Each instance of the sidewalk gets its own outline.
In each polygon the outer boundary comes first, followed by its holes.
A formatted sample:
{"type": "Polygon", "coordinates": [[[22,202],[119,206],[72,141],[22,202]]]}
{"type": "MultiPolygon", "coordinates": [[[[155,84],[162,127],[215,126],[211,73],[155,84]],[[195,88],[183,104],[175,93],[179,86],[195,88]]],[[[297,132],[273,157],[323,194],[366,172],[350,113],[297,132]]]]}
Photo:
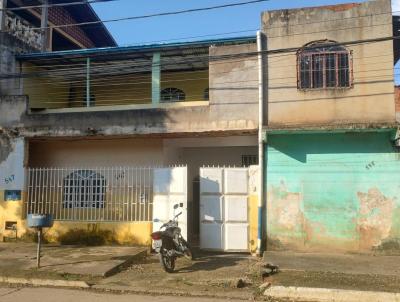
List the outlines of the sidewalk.
{"type": "Polygon", "coordinates": [[[265,263],[271,263],[279,266],[281,273],[265,278],[274,286],[286,286],[335,289],[357,290],[368,291],[396,292],[400,293],[400,256],[381,256],[367,255],[345,254],[344,255],[336,254],[300,253],[281,251],[279,252],[269,252],[265,253],[263,259],[265,263]]]}
{"type": "Polygon", "coordinates": [[[91,247],[51,245],[43,245],[41,253],[41,266],[40,270],[36,270],[36,244],[32,243],[0,243],[0,277],[29,277],[34,278],[63,279],[69,279],[90,281],[110,276],[129,266],[136,260],[146,256],[148,248],[144,247],[125,247],[115,246],[91,247]]]}
{"type": "Polygon", "coordinates": [[[134,293],[161,295],[172,295],[202,297],[215,297],[244,300],[265,298],[264,294],[273,296],[279,300],[287,295],[291,298],[296,295],[315,295],[329,297],[334,294],[341,298],[347,295],[372,295],[368,292],[376,292],[377,297],[388,295],[397,296],[388,293],[400,293],[400,257],[396,256],[348,255],[282,252],[267,252],[262,259],[245,254],[230,254],[197,252],[196,261],[189,261],[183,258],[176,259],[176,273],[170,274],[163,272],[157,255],[149,255],[146,248],[109,246],[99,247],[81,247],[45,245],[43,251],[43,267],[39,270],[35,269],[35,245],[19,243],[0,244],[0,282],[24,285],[52,287],[78,287],[101,292],[134,293]],[[280,266],[279,273],[267,276],[264,266],[267,262],[280,266]],[[81,286],[79,282],[83,282],[85,286],[81,286]]]}
{"type": "Polygon", "coordinates": [[[189,261],[183,257],[176,260],[176,273],[170,274],[163,271],[159,261],[158,255],[147,255],[147,257],[136,257],[135,261],[127,262],[133,256],[147,250],[146,248],[124,247],[107,246],[101,247],[81,247],[44,245],[43,250],[42,266],[38,271],[35,267],[36,244],[14,243],[0,244],[0,283],[21,286],[35,286],[88,288],[91,290],[103,292],[136,293],[160,295],[179,295],[201,297],[216,297],[248,300],[254,297],[262,280],[259,270],[262,260],[246,254],[233,254],[197,253],[196,261],[189,261]],[[125,264],[117,272],[113,267],[125,264]],[[115,274],[107,274],[111,269],[115,274]]]}

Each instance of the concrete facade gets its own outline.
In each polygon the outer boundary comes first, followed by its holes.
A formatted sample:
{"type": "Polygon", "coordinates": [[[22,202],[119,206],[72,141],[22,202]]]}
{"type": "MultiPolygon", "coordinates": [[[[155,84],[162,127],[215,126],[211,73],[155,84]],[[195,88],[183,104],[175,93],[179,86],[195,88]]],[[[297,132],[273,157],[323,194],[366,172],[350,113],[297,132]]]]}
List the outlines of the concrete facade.
{"type": "Polygon", "coordinates": [[[376,0],[363,3],[266,12],[262,16],[262,27],[266,37],[269,50],[282,49],[292,49],[292,52],[268,54],[268,126],[276,126],[293,127],[308,125],[334,124],[395,122],[393,95],[394,91],[393,70],[393,43],[391,39],[384,39],[393,36],[391,8],[391,1],[385,0],[376,0]],[[352,88],[336,89],[329,89],[301,90],[297,89],[297,51],[309,43],[316,41],[333,41],[339,43],[354,42],[343,45],[352,53],[353,67],[353,84],[352,88]],[[376,40],[369,43],[356,43],[367,40],[376,40]],[[379,98],[379,106],[375,105],[379,98]]]}
{"type": "Polygon", "coordinates": [[[20,70],[21,66],[17,61],[15,57],[18,53],[25,51],[33,51],[33,49],[26,44],[22,42],[17,38],[10,35],[0,34],[0,97],[11,95],[22,95],[22,80],[20,77],[10,76],[6,75],[13,75],[17,74],[20,70]]]}
{"type": "MultiPolygon", "coordinates": [[[[24,138],[26,151],[20,161],[24,168],[31,167],[58,167],[163,166],[179,164],[189,165],[188,186],[188,202],[191,237],[196,237],[198,233],[198,224],[199,203],[196,188],[199,169],[202,165],[222,165],[241,166],[243,155],[257,156],[256,137],[258,126],[258,99],[257,62],[254,58],[249,57],[236,60],[210,62],[209,69],[191,73],[198,73],[199,81],[185,82],[185,72],[163,75],[160,88],[172,86],[185,90],[187,97],[187,102],[153,104],[151,100],[151,85],[141,85],[142,96],[138,96],[132,85],[141,80],[134,77],[126,81],[125,89],[110,84],[105,92],[102,87],[94,86],[97,102],[112,96],[111,104],[105,107],[100,105],[89,108],[72,108],[62,109],[68,104],[59,105],[56,93],[64,94],[58,90],[46,91],[45,82],[37,82],[29,78],[24,80],[24,95],[3,97],[0,101],[0,136],[11,141],[24,138]],[[134,95],[139,99],[150,99],[146,104],[122,104],[130,95],[134,95]],[[208,100],[196,99],[208,87],[210,94],[208,100]],[[40,108],[45,105],[54,111],[30,110],[40,108]]],[[[131,243],[148,244],[152,228],[150,222],[96,223],[96,228],[118,234],[117,238],[120,243],[131,243]]],[[[0,217],[0,232],[9,237],[10,231],[4,230],[6,221],[15,221],[19,227],[21,236],[26,230],[24,200],[16,201],[11,204],[1,199],[5,215],[0,217]]],[[[214,46],[210,47],[210,56],[232,55],[255,50],[254,41],[244,45],[214,46]]],[[[50,241],[56,241],[58,237],[72,228],[88,229],[92,228],[92,223],[57,222],[49,235],[50,241]]],[[[0,162],[14,156],[14,150],[2,145],[0,162]]],[[[0,192],[2,199],[5,188],[0,192]]]]}
{"type": "Polygon", "coordinates": [[[399,194],[396,175],[399,168],[398,150],[395,144],[396,133],[393,70],[394,63],[393,42],[386,38],[392,36],[391,2],[387,0],[377,0],[360,3],[267,12],[262,15],[263,30],[266,35],[268,51],[267,109],[265,163],[267,196],[267,248],[272,249],[289,249],[307,251],[370,252],[375,249],[384,249],[399,240],[398,198],[399,194]],[[347,88],[298,89],[298,78],[297,54],[304,46],[313,41],[332,41],[343,44],[352,56],[353,72],[353,84],[347,88]],[[285,53],[275,53],[271,51],[283,48],[291,50],[285,53]]]}

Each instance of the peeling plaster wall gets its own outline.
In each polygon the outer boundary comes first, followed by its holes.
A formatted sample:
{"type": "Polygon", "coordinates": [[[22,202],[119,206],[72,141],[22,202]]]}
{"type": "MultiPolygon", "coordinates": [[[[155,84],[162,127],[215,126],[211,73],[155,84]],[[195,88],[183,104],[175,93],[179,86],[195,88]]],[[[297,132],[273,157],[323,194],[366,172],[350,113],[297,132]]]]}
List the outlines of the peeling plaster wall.
{"type": "Polygon", "coordinates": [[[6,137],[0,136],[0,190],[23,190],[24,188],[25,175],[24,172],[24,164],[25,148],[24,139],[20,138],[16,139],[11,139],[6,137]]]}
{"type": "Polygon", "coordinates": [[[202,133],[215,132],[216,136],[236,134],[255,134],[258,128],[257,103],[251,104],[225,104],[223,111],[220,104],[205,106],[186,107],[165,109],[152,109],[94,112],[88,112],[48,114],[28,114],[27,109],[27,99],[23,97],[14,97],[12,102],[0,99],[0,126],[14,131],[18,131],[19,135],[29,138],[38,137],[85,137],[128,136],[151,135],[156,136],[172,134],[177,134],[194,137],[202,133]]]}
{"type": "MultiPolygon", "coordinates": [[[[9,34],[0,34],[0,75],[4,76],[7,75],[12,75],[19,72],[20,64],[15,60],[15,55],[24,52],[31,52],[35,50],[28,45],[28,44],[9,34]]],[[[0,96],[13,95],[18,95],[22,94],[22,84],[23,80],[17,77],[11,77],[7,78],[0,79],[0,96]]]]}
{"type": "Polygon", "coordinates": [[[400,234],[400,156],[392,146],[389,132],[379,133],[272,135],[268,136],[267,163],[267,187],[268,191],[267,202],[267,222],[268,244],[271,249],[285,249],[327,251],[368,251],[381,246],[383,242],[399,240],[400,234]]]}
{"type": "Polygon", "coordinates": [[[5,231],[5,222],[10,221],[17,222],[17,227],[19,235],[23,235],[26,229],[22,218],[23,216],[23,203],[25,175],[24,163],[25,161],[25,143],[23,138],[11,138],[0,134],[0,241],[3,236],[13,236],[13,231],[5,231]],[[4,201],[4,194],[5,190],[21,190],[22,196],[22,200],[8,201],[4,201]]]}

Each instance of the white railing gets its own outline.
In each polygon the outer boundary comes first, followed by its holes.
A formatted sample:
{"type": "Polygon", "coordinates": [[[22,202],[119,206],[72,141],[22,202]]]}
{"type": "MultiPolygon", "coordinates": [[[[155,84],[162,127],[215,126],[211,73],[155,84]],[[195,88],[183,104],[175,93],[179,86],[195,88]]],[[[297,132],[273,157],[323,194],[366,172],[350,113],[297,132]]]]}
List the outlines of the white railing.
{"type": "Polygon", "coordinates": [[[105,221],[111,222],[132,221],[152,221],[153,201],[153,168],[131,167],[110,167],[106,168],[28,168],[26,208],[27,214],[52,214],[55,220],[72,221],[88,221],[92,222],[105,221]]]}
{"type": "Polygon", "coordinates": [[[32,47],[36,49],[41,49],[42,41],[41,31],[38,29],[34,29],[32,25],[27,21],[16,15],[10,12],[7,12],[5,22],[5,30],[18,39],[32,47]]]}

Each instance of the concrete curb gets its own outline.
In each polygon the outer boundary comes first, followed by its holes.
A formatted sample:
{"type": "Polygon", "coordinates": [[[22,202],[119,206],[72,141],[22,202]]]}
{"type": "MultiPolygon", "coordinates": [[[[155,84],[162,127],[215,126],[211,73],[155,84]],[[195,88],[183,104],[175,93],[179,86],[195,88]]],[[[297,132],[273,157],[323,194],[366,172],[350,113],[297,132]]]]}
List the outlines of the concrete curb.
{"type": "Polygon", "coordinates": [[[148,251],[146,250],[143,251],[138,253],[128,258],[127,260],[120,264],[114,267],[107,271],[103,274],[103,277],[107,277],[106,278],[114,275],[127,268],[133,264],[136,260],[146,257],[148,255],[148,251]]]}
{"type": "Polygon", "coordinates": [[[264,295],[272,298],[283,299],[289,299],[292,301],[313,301],[324,302],[326,301],[333,302],[400,302],[400,293],[372,292],[374,291],[360,291],[336,289],[295,287],[273,286],[264,291],[264,295]]]}
{"type": "Polygon", "coordinates": [[[244,293],[239,295],[238,292],[231,294],[227,293],[205,292],[192,291],[190,292],[182,290],[164,289],[148,289],[144,290],[139,288],[133,288],[129,286],[115,286],[99,285],[95,285],[90,288],[90,290],[100,292],[122,294],[132,294],[154,296],[186,297],[195,298],[225,299],[226,300],[249,301],[253,301],[253,294],[244,293]]]}
{"type": "Polygon", "coordinates": [[[25,285],[34,286],[43,286],[58,287],[81,288],[90,288],[89,284],[83,281],[74,281],[62,280],[40,279],[32,279],[20,278],[4,277],[0,276],[0,283],[9,284],[25,285]]]}

